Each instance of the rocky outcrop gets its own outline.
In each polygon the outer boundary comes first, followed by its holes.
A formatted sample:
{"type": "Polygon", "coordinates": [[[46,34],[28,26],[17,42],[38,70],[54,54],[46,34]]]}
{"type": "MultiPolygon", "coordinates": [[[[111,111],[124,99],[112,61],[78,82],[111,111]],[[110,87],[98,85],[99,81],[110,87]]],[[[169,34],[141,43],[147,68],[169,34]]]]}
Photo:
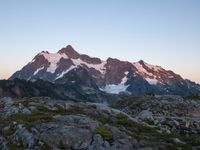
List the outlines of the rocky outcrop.
{"type": "Polygon", "coordinates": [[[183,98],[179,96],[160,96],[152,97],[148,96],[146,97],[133,97],[126,100],[121,101],[120,100],[116,106],[116,107],[131,115],[132,117],[144,122],[151,126],[155,126],[162,132],[170,133],[174,132],[185,135],[187,134],[194,135],[200,134],[200,129],[199,131],[200,123],[199,119],[200,117],[200,99],[184,98],[183,98]]]}
{"type": "MultiPolygon", "coordinates": [[[[179,134],[179,132],[170,133],[161,132],[161,130],[149,124],[152,120],[156,121],[154,112],[159,110],[157,109],[153,112],[151,108],[157,106],[148,104],[148,106],[144,104],[138,105],[138,109],[133,109],[140,115],[130,114],[123,113],[133,110],[125,106],[123,112],[103,104],[76,102],[59,100],[55,100],[45,97],[36,97],[34,98],[13,99],[9,98],[0,99],[0,118],[1,122],[0,127],[0,147],[2,150],[13,149],[36,149],[40,150],[45,149],[67,149],[80,150],[84,149],[95,150],[136,150],[149,149],[147,150],[156,149],[198,149],[199,135],[194,133],[193,135],[187,134],[179,134]],[[11,107],[16,107],[19,111],[8,116],[6,115],[11,107]],[[29,114],[24,114],[19,110],[29,109],[31,113],[29,114]],[[146,107],[150,107],[149,111],[146,107]]],[[[164,98],[162,103],[164,103],[168,106],[169,102],[164,98]]],[[[182,123],[176,121],[177,125],[182,123]]],[[[134,107],[130,102],[129,106],[134,107]]],[[[174,112],[170,111],[171,115],[174,112]]],[[[177,109],[174,113],[177,113],[177,109]]]]}
{"type": "MultiPolygon", "coordinates": [[[[138,108],[133,109],[134,105],[130,103],[127,107],[123,101],[120,106],[123,106],[123,112],[117,109],[111,108],[103,104],[76,102],[71,101],[55,100],[45,97],[36,97],[34,98],[13,99],[9,98],[0,99],[0,122],[1,120],[0,129],[0,148],[4,150],[11,149],[37,149],[72,149],[107,150],[126,150],[157,149],[186,149],[198,149],[197,145],[199,144],[199,133],[187,134],[183,134],[175,131],[172,135],[170,132],[161,132],[161,128],[157,126],[153,126],[149,123],[158,121],[155,116],[155,112],[174,114],[182,113],[177,110],[167,112],[166,108],[162,110],[158,108],[153,112],[152,107],[165,107],[164,103],[167,108],[170,103],[170,99],[164,97],[159,99],[163,105],[155,103],[151,105],[144,103],[140,99],[140,103],[136,100],[138,108]],[[29,114],[24,114],[19,111],[8,116],[5,114],[15,106],[17,110],[25,109],[29,109],[31,113],[29,114]],[[131,113],[129,115],[124,112],[131,113]],[[128,106],[132,107],[131,110],[128,106]]],[[[176,124],[181,126],[181,122],[177,120],[176,124]]],[[[170,124],[170,120],[166,119],[166,123],[170,124]]]]}

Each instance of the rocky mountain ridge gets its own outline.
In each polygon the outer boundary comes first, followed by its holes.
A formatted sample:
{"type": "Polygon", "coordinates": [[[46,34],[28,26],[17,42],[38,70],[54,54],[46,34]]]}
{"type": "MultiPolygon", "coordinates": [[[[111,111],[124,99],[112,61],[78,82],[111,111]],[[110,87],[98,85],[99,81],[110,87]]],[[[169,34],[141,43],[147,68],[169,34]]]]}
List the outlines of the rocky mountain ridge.
{"type": "Polygon", "coordinates": [[[143,61],[135,62],[121,61],[117,59],[109,58],[105,61],[95,57],[91,57],[87,55],[83,54],[79,54],[72,46],[68,45],[67,47],[63,48],[56,53],[51,53],[44,51],[35,56],[34,59],[20,70],[13,74],[10,79],[14,79],[16,78],[33,81],[40,79],[52,82],[54,82],[59,79],[66,78],[66,76],[70,75],[71,71],[79,69],[85,69],[92,78],[93,81],[95,82],[99,89],[108,93],[116,94],[125,93],[123,94],[134,95],[156,94],[161,95],[165,94],[182,95],[187,95],[196,94],[200,93],[200,86],[197,84],[191,81],[183,79],[180,75],[176,74],[172,71],[165,70],[165,69],[159,66],[151,65],[143,61]]]}

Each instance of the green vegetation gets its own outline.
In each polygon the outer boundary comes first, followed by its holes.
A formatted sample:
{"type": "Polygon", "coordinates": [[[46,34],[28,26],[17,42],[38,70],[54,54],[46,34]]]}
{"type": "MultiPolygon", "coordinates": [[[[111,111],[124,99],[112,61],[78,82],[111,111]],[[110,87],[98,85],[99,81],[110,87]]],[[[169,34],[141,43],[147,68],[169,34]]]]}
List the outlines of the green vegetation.
{"type": "Polygon", "coordinates": [[[8,146],[10,150],[24,150],[24,148],[22,144],[18,145],[14,143],[8,143],[8,146]]]}
{"type": "Polygon", "coordinates": [[[119,113],[119,115],[118,113],[116,117],[117,119],[117,124],[125,126],[133,126],[133,121],[129,120],[127,116],[121,113],[119,113]]]}
{"type": "Polygon", "coordinates": [[[104,127],[97,127],[96,129],[96,133],[101,135],[105,140],[112,140],[113,137],[112,132],[111,132],[107,129],[104,127]]]}

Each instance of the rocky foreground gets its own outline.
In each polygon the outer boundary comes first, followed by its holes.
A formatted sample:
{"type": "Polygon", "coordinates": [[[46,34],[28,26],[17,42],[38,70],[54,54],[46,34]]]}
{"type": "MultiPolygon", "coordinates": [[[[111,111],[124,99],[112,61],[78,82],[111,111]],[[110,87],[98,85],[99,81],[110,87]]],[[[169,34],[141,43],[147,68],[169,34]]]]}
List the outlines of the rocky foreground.
{"type": "Polygon", "coordinates": [[[149,97],[131,98],[121,101],[114,105],[115,109],[102,104],[77,102],[57,100],[45,97],[39,97],[35,98],[24,98],[18,99],[4,98],[0,99],[0,150],[7,150],[25,149],[30,150],[43,150],[47,149],[60,150],[66,149],[79,150],[85,149],[92,150],[148,150],[167,149],[174,150],[172,149],[182,150],[191,149],[196,150],[200,149],[200,134],[199,129],[200,125],[199,121],[200,111],[200,100],[195,100],[185,99],[178,97],[149,97]]]}

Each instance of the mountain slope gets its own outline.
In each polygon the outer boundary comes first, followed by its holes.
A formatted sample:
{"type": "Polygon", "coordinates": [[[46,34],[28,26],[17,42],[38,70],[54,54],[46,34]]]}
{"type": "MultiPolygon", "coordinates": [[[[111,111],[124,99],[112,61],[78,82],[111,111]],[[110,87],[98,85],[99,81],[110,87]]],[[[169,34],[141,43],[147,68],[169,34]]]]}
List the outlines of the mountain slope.
{"type": "MultiPolygon", "coordinates": [[[[172,71],[168,71],[161,67],[148,64],[141,60],[139,62],[135,62],[121,61],[117,59],[109,58],[105,61],[95,57],[91,57],[87,55],[83,54],[79,54],[72,46],[68,45],[67,47],[63,48],[56,53],[51,53],[44,51],[35,56],[34,59],[20,70],[13,74],[10,79],[14,79],[16,78],[34,81],[40,79],[52,82],[54,83],[57,79],[62,84],[62,78],[67,77],[71,71],[76,72],[81,68],[85,70],[89,76],[91,76],[92,80],[101,90],[109,93],[118,94],[130,94],[134,95],[155,94],[166,94],[185,95],[196,94],[200,93],[200,86],[195,83],[188,80],[183,79],[180,75],[176,74],[172,71]]],[[[84,77],[78,76],[78,80],[84,81],[84,77]]]]}
{"type": "Polygon", "coordinates": [[[34,82],[32,82],[24,80],[17,79],[11,80],[0,80],[0,98],[7,97],[19,98],[28,97],[50,97],[56,99],[68,100],[85,102],[106,103],[110,104],[114,103],[120,99],[114,95],[107,94],[99,90],[94,82],[89,83],[87,82],[91,79],[88,76],[86,82],[82,82],[79,84],[73,83],[75,84],[70,84],[65,81],[61,85],[59,82],[61,81],[56,81],[56,83],[52,83],[47,81],[42,80],[38,80],[34,82]]]}

